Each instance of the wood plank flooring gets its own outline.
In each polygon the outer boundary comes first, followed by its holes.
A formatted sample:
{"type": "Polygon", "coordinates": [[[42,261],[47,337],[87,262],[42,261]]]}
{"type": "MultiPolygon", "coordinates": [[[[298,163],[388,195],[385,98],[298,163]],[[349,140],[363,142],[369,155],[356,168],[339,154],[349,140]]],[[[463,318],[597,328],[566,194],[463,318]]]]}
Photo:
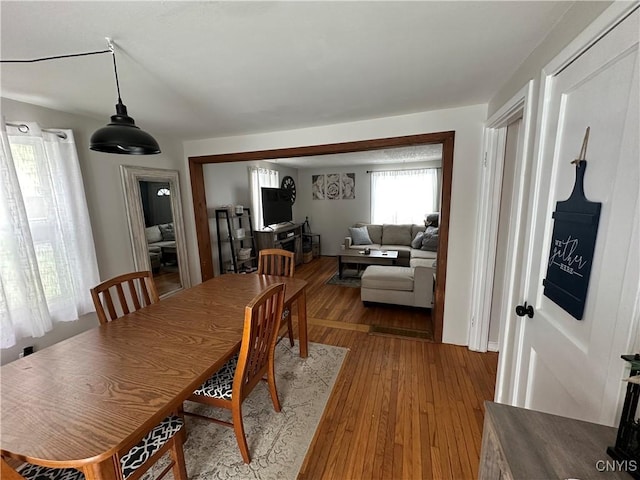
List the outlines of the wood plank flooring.
{"type": "Polygon", "coordinates": [[[367,325],[378,324],[408,328],[429,328],[430,319],[427,313],[410,309],[364,308],[359,299],[359,289],[328,285],[324,283],[335,271],[337,261],[331,257],[322,257],[297,268],[296,276],[309,280],[308,295],[309,341],[346,347],[350,350],[298,478],[303,479],[477,479],[483,417],[483,401],[493,399],[498,354],[470,352],[467,348],[399,337],[371,335],[367,332],[367,325]]]}

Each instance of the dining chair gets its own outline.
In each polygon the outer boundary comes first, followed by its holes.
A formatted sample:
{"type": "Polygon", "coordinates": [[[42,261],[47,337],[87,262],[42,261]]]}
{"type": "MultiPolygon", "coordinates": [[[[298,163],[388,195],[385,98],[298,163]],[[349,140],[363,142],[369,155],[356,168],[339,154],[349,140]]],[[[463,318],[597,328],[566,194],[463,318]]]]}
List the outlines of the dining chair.
{"type": "Polygon", "coordinates": [[[120,275],[105,281],[90,290],[99,321],[103,325],[124,315],[159,301],[159,298],[152,275],[151,271],[140,271],[120,275]]]}
{"type": "MultiPolygon", "coordinates": [[[[171,416],[166,418],[136,443],[124,451],[116,455],[121,473],[121,478],[125,480],[137,480],[150,469],[154,463],[169,450],[172,461],[154,478],[158,480],[162,478],[171,470],[175,480],[187,480],[182,444],[184,440],[181,434],[184,423],[183,417],[171,416]]],[[[2,479],[13,480],[84,480],[86,476],[80,471],[73,468],[55,468],[26,463],[15,469],[2,458],[2,479]]]]}
{"type": "Polygon", "coordinates": [[[21,475],[10,465],[8,463],[4,458],[0,458],[0,477],[4,480],[24,480],[25,477],[21,475]]]}
{"type": "Polygon", "coordinates": [[[233,426],[244,463],[250,463],[251,459],[245,435],[241,408],[244,400],[252,391],[255,386],[266,374],[269,391],[276,413],[281,411],[275,380],[274,359],[277,336],[282,316],[285,286],[282,282],[269,287],[259,294],[245,307],[244,326],[240,350],[190,396],[188,400],[232,411],[232,423],[184,410],[185,414],[203,418],[227,426],[233,426]]]}
{"type": "MultiPolygon", "coordinates": [[[[162,422],[154,427],[137,444],[129,446],[117,454],[120,464],[123,480],[135,480],[145,473],[162,455],[169,451],[171,458],[170,464],[159,474],[158,479],[163,477],[171,469],[176,480],[187,480],[186,470],[182,445],[185,439],[184,419],[180,408],[176,413],[166,417],[162,422]]],[[[141,271],[120,275],[104,282],[91,289],[91,294],[98,317],[102,325],[149,305],[158,302],[159,298],[151,272],[147,271],[141,271]],[[115,300],[112,294],[113,289],[116,294],[115,300]]],[[[37,477],[27,477],[28,480],[34,479],[37,477]]],[[[60,480],[68,480],[62,476],[60,480]]]]}
{"type": "MultiPolygon", "coordinates": [[[[295,253],[286,250],[285,249],[273,249],[264,249],[259,251],[258,265],[257,274],[273,275],[289,277],[293,277],[295,269],[295,253]]],[[[285,305],[283,309],[283,319],[286,323],[288,335],[291,347],[295,346],[291,316],[291,305],[285,305]]],[[[279,337],[279,341],[284,337],[279,337]]]]}

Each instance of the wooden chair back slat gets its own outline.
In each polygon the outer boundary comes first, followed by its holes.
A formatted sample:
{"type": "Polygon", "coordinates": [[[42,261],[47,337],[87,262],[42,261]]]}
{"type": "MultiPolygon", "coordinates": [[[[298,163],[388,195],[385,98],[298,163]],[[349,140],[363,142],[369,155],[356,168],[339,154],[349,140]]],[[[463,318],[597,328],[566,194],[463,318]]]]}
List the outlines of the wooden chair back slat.
{"type": "Polygon", "coordinates": [[[98,318],[101,324],[105,324],[122,316],[159,301],[159,298],[151,272],[147,271],[142,271],[120,275],[104,282],[91,289],[91,293],[98,318]],[[115,290],[117,299],[115,302],[111,290],[115,290]],[[109,315],[109,317],[105,312],[105,306],[109,315]],[[127,285],[126,292],[124,286],[127,285]],[[127,297],[131,300],[130,304],[127,297]]]}
{"type": "Polygon", "coordinates": [[[121,310],[123,314],[127,314],[131,312],[130,311],[128,307],[128,303],[124,292],[123,285],[118,283],[115,287],[119,301],[119,305],[121,310]]]}
{"type": "MultiPolygon", "coordinates": [[[[104,293],[104,300],[107,306],[107,309],[109,313],[109,319],[112,320],[118,317],[111,294],[112,293],[108,290],[107,289],[104,293]]],[[[103,315],[104,317],[104,313],[103,311],[103,315]]],[[[106,318],[105,316],[105,320],[106,322],[106,318]]],[[[95,303],[95,298],[94,301],[95,303]]]]}
{"type": "MultiPolygon", "coordinates": [[[[134,311],[140,309],[141,305],[133,280],[129,279],[127,283],[129,290],[134,306],[134,311]]],[[[144,282],[141,282],[140,289],[141,290],[140,294],[143,295],[142,291],[146,290],[146,286],[144,282]]]]}
{"type": "Polygon", "coordinates": [[[245,398],[253,388],[266,374],[268,369],[273,367],[275,347],[284,305],[285,286],[282,282],[271,286],[253,299],[251,303],[245,307],[245,314],[243,336],[236,372],[234,378],[233,395],[239,394],[241,399],[245,398]]]}
{"type": "Polygon", "coordinates": [[[295,269],[295,253],[281,249],[264,249],[259,251],[258,268],[257,273],[271,275],[293,277],[295,269]]]}

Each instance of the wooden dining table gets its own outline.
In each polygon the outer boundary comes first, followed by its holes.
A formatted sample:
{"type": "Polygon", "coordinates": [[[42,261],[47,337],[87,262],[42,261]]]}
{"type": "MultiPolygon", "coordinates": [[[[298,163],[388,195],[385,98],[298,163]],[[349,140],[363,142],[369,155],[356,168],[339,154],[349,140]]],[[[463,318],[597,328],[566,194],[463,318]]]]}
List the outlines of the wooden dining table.
{"type": "Polygon", "coordinates": [[[118,479],[116,453],[134,444],[165,417],[176,410],[199,385],[221,367],[239,348],[243,331],[244,308],[254,296],[273,283],[285,282],[285,304],[297,303],[300,357],[308,356],[306,309],[306,282],[300,279],[252,274],[228,274],[214,278],[104,325],[94,328],[1,367],[0,372],[0,451],[2,455],[31,463],[58,468],[74,467],[82,470],[88,480],[100,479],[111,480],[118,479]]]}

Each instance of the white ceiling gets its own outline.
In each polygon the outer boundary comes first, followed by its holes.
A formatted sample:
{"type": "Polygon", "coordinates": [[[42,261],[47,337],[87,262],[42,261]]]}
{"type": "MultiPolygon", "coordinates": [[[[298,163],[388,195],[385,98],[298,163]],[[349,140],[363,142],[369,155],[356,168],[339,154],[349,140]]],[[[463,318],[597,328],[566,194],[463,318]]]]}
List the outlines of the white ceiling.
{"type": "MultiPolygon", "coordinates": [[[[106,35],[114,39],[122,97],[137,125],[153,134],[169,134],[183,140],[275,131],[485,103],[544,38],[573,2],[536,1],[456,2],[417,1],[411,2],[271,2],[97,1],[67,2],[1,1],[1,59],[23,59],[106,49],[106,35]]],[[[117,99],[110,55],[100,55],[36,63],[1,65],[1,93],[4,97],[93,117],[107,123],[117,99]]]]}
{"type": "Polygon", "coordinates": [[[398,165],[429,162],[435,166],[442,165],[442,144],[432,144],[430,145],[412,145],[412,146],[334,154],[278,159],[266,161],[299,169],[308,169],[340,166],[369,165],[387,165],[391,164],[398,165]]]}

